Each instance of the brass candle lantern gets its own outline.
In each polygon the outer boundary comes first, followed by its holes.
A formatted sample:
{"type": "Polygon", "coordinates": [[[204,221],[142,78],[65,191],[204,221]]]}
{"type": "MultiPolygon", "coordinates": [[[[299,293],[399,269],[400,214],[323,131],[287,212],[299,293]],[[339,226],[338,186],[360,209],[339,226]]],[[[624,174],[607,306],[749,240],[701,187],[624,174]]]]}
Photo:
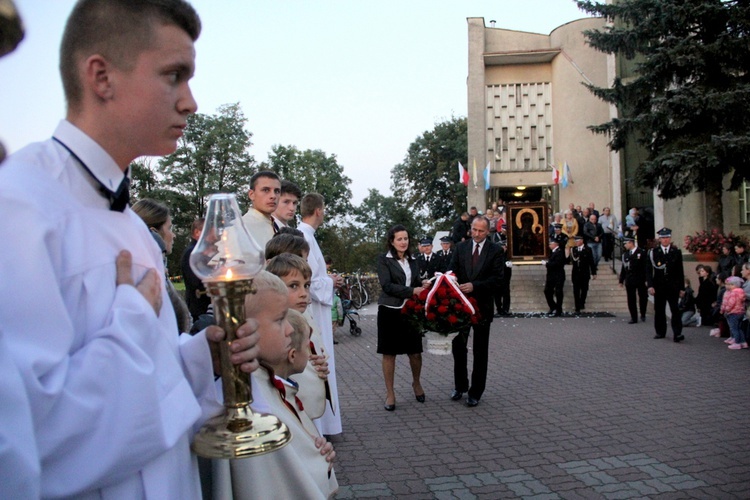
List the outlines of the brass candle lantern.
{"type": "Polygon", "coordinates": [[[236,338],[236,331],[245,321],[245,295],[255,292],[252,285],[254,275],[261,270],[263,264],[262,253],[258,245],[244,227],[235,194],[215,194],[210,197],[203,231],[190,257],[191,269],[202,279],[211,298],[217,324],[226,331],[226,338],[220,345],[221,373],[225,413],[207,421],[195,437],[192,448],[197,455],[208,458],[235,459],[253,456],[273,451],[286,445],[292,437],[289,429],[276,416],[254,413],[250,407],[252,398],[249,375],[243,372],[230,361],[230,345],[236,338]]]}

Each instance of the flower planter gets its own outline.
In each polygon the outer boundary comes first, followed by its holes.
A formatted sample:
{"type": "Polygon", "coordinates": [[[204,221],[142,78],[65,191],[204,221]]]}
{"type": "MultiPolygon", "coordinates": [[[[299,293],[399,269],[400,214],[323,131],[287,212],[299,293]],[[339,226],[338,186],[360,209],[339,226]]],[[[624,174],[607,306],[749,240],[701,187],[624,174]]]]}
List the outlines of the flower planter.
{"type": "Polygon", "coordinates": [[[440,334],[442,333],[428,331],[424,335],[425,351],[431,354],[442,355],[447,355],[452,353],[452,342],[459,332],[455,332],[447,334],[440,334]]]}
{"type": "Polygon", "coordinates": [[[693,254],[697,262],[715,262],[718,256],[712,252],[694,252],[693,254]]]}

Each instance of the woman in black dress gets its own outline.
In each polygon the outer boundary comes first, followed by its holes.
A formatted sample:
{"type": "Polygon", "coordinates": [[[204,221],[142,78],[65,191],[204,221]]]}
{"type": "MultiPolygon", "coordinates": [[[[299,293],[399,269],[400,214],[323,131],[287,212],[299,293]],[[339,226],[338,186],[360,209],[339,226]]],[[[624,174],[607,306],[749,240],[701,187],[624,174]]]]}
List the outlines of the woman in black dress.
{"type": "Polygon", "coordinates": [[[384,408],[388,411],[395,411],[394,374],[397,354],[408,354],[413,380],[412,385],[417,402],[425,402],[425,394],[420,382],[422,359],[422,339],[419,331],[409,323],[401,312],[401,308],[408,298],[419,295],[424,289],[421,285],[417,261],[411,255],[409,248],[409,233],[403,225],[396,225],[389,230],[387,236],[387,252],[378,257],[377,270],[382,292],[379,299],[377,324],[378,328],[378,340],[377,353],[383,354],[382,365],[387,394],[384,408]]]}

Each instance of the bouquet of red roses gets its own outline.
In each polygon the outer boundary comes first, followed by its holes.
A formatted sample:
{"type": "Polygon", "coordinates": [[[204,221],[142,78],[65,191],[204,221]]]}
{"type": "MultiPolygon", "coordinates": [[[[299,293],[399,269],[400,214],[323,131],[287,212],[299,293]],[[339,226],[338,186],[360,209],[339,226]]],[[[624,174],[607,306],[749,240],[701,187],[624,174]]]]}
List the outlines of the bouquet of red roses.
{"type": "Polygon", "coordinates": [[[459,290],[452,272],[444,273],[436,273],[434,280],[430,288],[426,289],[420,294],[407,300],[402,308],[402,314],[408,315],[410,320],[422,331],[433,331],[443,334],[455,332],[466,326],[477,324],[480,318],[476,300],[472,297],[468,298],[459,290]]]}

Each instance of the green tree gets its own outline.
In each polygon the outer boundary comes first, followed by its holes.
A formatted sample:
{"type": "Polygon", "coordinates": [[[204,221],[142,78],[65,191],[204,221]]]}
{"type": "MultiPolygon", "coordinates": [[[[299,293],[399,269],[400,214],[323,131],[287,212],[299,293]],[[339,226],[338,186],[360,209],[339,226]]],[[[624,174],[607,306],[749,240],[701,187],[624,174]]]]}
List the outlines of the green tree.
{"type": "Polygon", "coordinates": [[[160,162],[160,166],[164,173],[166,188],[182,196],[186,201],[185,211],[190,213],[192,218],[204,216],[208,200],[211,194],[222,192],[238,194],[238,201],[243,211],[248,202],[245,194],[250,178],[254,172],[254,159],[248,152],[251,142],[252,134],[244,129],[247,121],[238,103],[221,105],[215,115],[199,114],[191,115],[188,119],[188,125],[175,153],[163,158],[160,162]]]}
{"type": "Polygon", "coordinates": [[[603,29],[584,32],[588,42],[598,50],[624,58],[634,69],[634,77],[615,79],[610,88],[588,86],[596,96],[618,107],[620,116],[606,123],[590,127],[596,132],[610,135],[610,149],[619,150],[634,140],[647,151],[647,158],[637,169],[637,181],[643,186],[657,189],[662,198],[671,199],[697,191],[706,193],[707,227],[723,230],[722,181],[730,173],[730,190],[736,190],[750,175],[750,52],[748,33],[750,26],[750,6],[747,0],[618,0],[608,5],[591,0],[577,0],[578,6],[587,13],[606,17],[610,22],[603,29]]]}
{"type": "Polygon", "coordinates": [[[131,178],[130,193],[132,198],[137,200],[148,197],[152,197],[151,194],[160,188],[159,176],[153,163],[153,159],[149,158],[143,158],[135,161],[130,164],[131,178]]]}
{"type": "Polygon", "coordinates": [[[457,181],[457,165],[459,161],[466,163],[467,154],[467,122],[465,117],[455,118],[436,124],[433,130],[425,132],[410,145],[404,161],[393,168],[391,172],[392,186],[395,197],[406,207],[420,207],[424,209],[428,224],[434,229],[446,228],[459,213],[466,210],[466,188],[457,181]]]}
{"type": "Polygon", "coordinates": [[[326,202],[326,211],[329,218],[348,215],[353,208],[350,201],[352,194],[350,189],[351,179],[344,174],[343,166],[339,165],[335,155],[328,155],[321,150],[309,150],[301,151],[294,146],[274,145],[267,161],[260,164],[259,169],[275,171],[282,178],[293,182],[299,186],[303,193],[316,192],[322,195],[326,202]]]}
{"type": "Polygon", "coordinates": [[[355,220],[362,229],[365,240],[383,247],[387,231],[394,225],[402,223],[407,229],[414,240],[421,231],[421,228],[415,217],[415,213],[395,197],[391,196],[387,197],[382,195],[377,189],[370,189],[368,195],[354,211],[355,220]]]}
{"type": "Polygon", "coordinates": [[[244,129],[247,121],[238,103],[220,106],[215,115],[195,114],[188,117],[188,124],[175,152],[159,160],[159,169],[163,175],[158,175],[148,163],[135,164],[133,174],[135,183],[139,186],[138,197],[150,197],[166,203],[170,208],[176,237],[173,251],[169,258],[169,268],[172,274],[179,274],[179,259],[189,240],[189,228],[195,218],[204,216],[210,195],[218,192],[237,193],[240,207],[244,210],[248,202],[245,194],[249,179],[254,172],[254,159],[248,152],[252,134],[244,129]]]}

